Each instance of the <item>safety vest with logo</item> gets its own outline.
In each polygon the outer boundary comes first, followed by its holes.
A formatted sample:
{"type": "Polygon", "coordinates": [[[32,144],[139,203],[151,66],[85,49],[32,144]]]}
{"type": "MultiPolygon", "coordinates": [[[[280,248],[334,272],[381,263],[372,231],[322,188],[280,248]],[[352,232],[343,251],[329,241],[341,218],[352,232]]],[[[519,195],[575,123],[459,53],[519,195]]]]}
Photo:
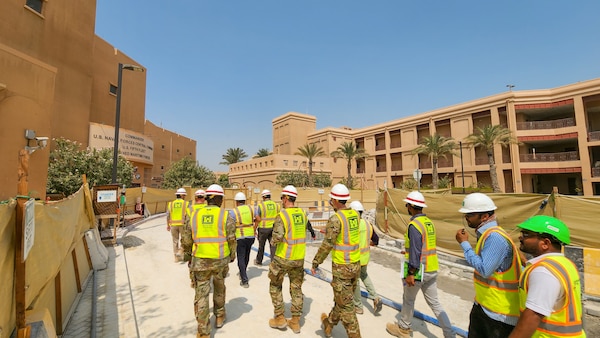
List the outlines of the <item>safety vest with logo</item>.
{"type": "Polygon", "coordinates": [[[198,209],[206,207],[207,203],[206,202],[204,203],[189,203],[188,209],[187,207],[186,210],[186,214],[191,220],[191,215],[192,215],[194,211],[198,210],[198,209]]]}
{"type": "Polygon", "coordinates": [[[554,311],[548,317],[544,317],[532,337],[586,337],[582,324],[581,284],[578,271],[574,263],[564,256],[550,256],[526,267],[523,272],[519,284],[520,310],[524,312],[527,296],[529,275],[534,268],[542,266],[548,269],[560,282],[562,287],[565,291],[565,302],[562,308],[554,311]]]}
{"type": "Polygon", "coordinates": [[[352,209],[346,209],[335,212],[341,224],[341,228],[332,251],[332,261],[337,264],[350,264],[360,261],[360,240],[359,217],[357,212],[352,209]]]}
{"type": "MultiPolygon", "coordinates": [[[[434,272],[439,269],[439,265],[436,247],[436,233],[434,225],[426,215],[415,217],[408,225],[412,225],[420,232],[422,240],[422,248],[420,262],[423,266],[424,272],[434,272]]],[[[410,239],[409,241],[408,230],[405,234],[405,245],[406,250],[405,258],[407,262],[409,258],[410,239]]]]}
{"type": "Polygon", "coordinates": [[[170,226],[182,226],[184,223],[184,215],[186,214],[186,210],[188,206],[188,202],[182,199],[176,199],[168,203],[168,210],[170,218],[170,222],[171,222],[170,226]]]}
{"type": "Polygon", "coordinates": [[[236,238],[239,239],[250,237],[254,237],[253,218],[253,210],[251,206],[247,205],[241,205],[233,209],[235,215],[236,227],[236,238]]]}
{"type": "Polygon", "coordinates": [[[260,213],[261,221],[258,227],[265,228],[272,228],[276,217],[279,212],[279,205],[271,200],[267,200],[262,202],[258,205],[260,209],[260,213]]]}
{"type": "Polygon", "coordinates": [[[370,241],[373,234],[373,228],[371,224],[366,220],[361,218],[359,222],[360,236],[360,256],[361,266],[367,265],[370,259],[370,241]]]}
{"type": "Polygon", "coordinates": [[[230,249],[227,240],[226,227],[228,212],[223,208],[215,206],[207,206],[194,212],[191,219],[191,223],[192,235],[194,243],[193,250],[193,256],[200,258],[205,258],[218,259],[230,256],[230,249]]]}
{"type": "Polygon", "coordinates": [[[497,226],[495,226],[488,229],[482,234],[477,243],[475,249],[475,253],[479,256],[485,244],[486,239],[493,233],[499,234],[506,239],[512,248],[513,258],[510,267],[504,272],[495,271],[492,275],[486,278],[474,270],[475,299],[481,306],[492,312],[504,315],[508,317],[518,318],[520,314],[518,306],[519,302],[518,288],[521,271],[521,263],[517,249],[505,230],[497,226]]]}
{"type": "Polygon", "coordinates": [[[288,260],[304,260],[306,248],[306,231],[307,217],[305,213],[301,208],[293,207],[282,209],[279,215],[281,217],[285,232],[284,241],[277,244],[275,255],[288,260]]]}

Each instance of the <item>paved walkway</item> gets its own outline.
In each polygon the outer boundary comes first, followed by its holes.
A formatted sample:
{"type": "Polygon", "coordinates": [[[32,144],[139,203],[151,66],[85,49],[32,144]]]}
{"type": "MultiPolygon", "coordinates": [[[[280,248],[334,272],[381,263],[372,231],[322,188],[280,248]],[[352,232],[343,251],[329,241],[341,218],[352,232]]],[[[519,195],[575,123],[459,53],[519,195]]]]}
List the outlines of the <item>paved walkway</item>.
{"type": "MultiPolygon", "coordinates": [[[[92,333],[92,320],[93,278],[89,278],[87,284],[63,337],[195,337],[196,325],[193,309],[194,292],[189,286],[189,277],[186,263],[173,263],[170,234],[165,230],[165,217],[158,215],[118,232],[118,245],[108,247],[109,257],[108,268],[96,272],[96,331],[92,333]]],[[[330,284],[311,275],[306,275],[303,289],[305,300],[301,335],[296,335],[290,330],[281,331],[270,328],[267,321],[274,315],[268,291],[268,266],[249,266],[250,288],[246,289],[239,286],[237,263],[231,263],[229,276],[226,280],[227,293],[226,300],[227,321],[221,329],[212,329],[212,336],[242,337],[287,337],[324,336],[320,326],[320,314],[329,312],[333,304],[333,295],[330,284]]],[[[386,305],[378,316],[372,314],[372,302],[364,299],[365,313],[358,316],[363,337],[391,337],[385,330],[385,323],[396,321],[399,317],[399,312],[391,306],[402,304],[402,287],[399,274],[393,267],[399,266],[400,254],[374,247],[369,273],[379,294],[386,299],[386,305]]],[[[442,264],[439,280],[439,297],[454,326],[464,331],[468,326],[468,317],[472,302],[472,286],[468,273],[461,272],[460,265],[442,264]]],[[[432,323],[415,318],[413,325],[413,337],[442,337],[441,329],[432,323]]],[[[423,314],[424,319],[435,318],[420,294],[416,303],[416,310],[423,314]]],[[[312,243],[307,246],[305,268],[310,268],[310,263],[320,243],[312,243]]],[[[286,317],[290,317],[289,281],[284,281],[284,300],[286,304],[286,317]]],[[[346,337],[345,331],[340,323],[333,330],[333,337],[346,337]]],[[[331,263],[328,258],[321,266],[329,279],[331,263]]],[[[250,262],[254,260],[256,253],[254,249],[250,262]]],[[[264,262],[270,263],[267,257],[264,262]]]]}

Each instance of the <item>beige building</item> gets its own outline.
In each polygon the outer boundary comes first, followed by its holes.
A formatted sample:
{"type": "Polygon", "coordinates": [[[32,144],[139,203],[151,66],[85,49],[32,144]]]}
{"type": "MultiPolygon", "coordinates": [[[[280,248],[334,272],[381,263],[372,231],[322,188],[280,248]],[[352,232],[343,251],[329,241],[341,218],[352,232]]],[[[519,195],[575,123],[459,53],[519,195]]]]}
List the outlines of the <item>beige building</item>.
{"type": "MultiPolygon", "coordinates": [[[[31,154],[29,162],[29,189],[31,197],[44,198],[48,164],[49,152],[53,145],[52,139],[61,137],[79,142],[85,147],[107,147],[106,142],[114,141],[114,132],[119,63],[138,65],[138,63],[95,34],[96,1],[85,1],[4,0],[0,2],[0,140],[3,145],[0,149],[0,156],[5,164],[0,169],[0,200],[15,196],[17,192],[17,169],[19,165],[19,151],[28,145],[35,146],[36,140],[26,140],[25,130],[33,130],[37,136],[49,137],[48,147],[31,154]]],[[[152,138],[145,135],[146,127],[145,116],[146,73],[122,70],[119,150],[137,169],[133,183],[150,185],[153,176],[159,176],[170,162],[160,162],[161,169],[155,168],[154,158],[162,161],[164,157],[162,149],[155,155],[155,145],[162,146],[164,138],[172,137],[173,133],[157,128],[152,131],[152,138]]],[[[180,143],[174,143],[176,148],[195,158],[195,141],[186,138],[180,143]]]]}
{"type": "MultiPolygon", "coordinates": [[[[316,130],[316,117],[291,112],[273,120],[273,155],[263,159],[255,159],[230,165],[230,181],[238,183],[249,182],[264,189],[275,185],[275,178],[280,171],[304,169],[296,164],[307,160],[294,154],[304,143],[316,143],[328,154],[343,142],[354,141],[359,148],[364,148],[369,157],[352,164],[352,176],[359,179],[360,186],[355,188],[372,189],[385,186],[398,187],[407,179],[412,179],[414,171],[419,168],[422,172],[422,185],[432,184],[432,164],[426,156],[413,156],[411,152],[423,137],[436,133],[453,138],[463,145],[455,157],[441,158],[438,165],[440,178],[448,175],[454,187],[491,186],[487,155],[483,149],[470,147],[464,139],[478,128],[490,124],[508,127],[521,143],[504,148],[497,146],[495,150],[495,160],[500,187],[504,192],[531,193],[550,193],[555,185],[564,194],[600,195],[600,78],[551,89],[512,91],[360,129],[332,128],[316,130]]],[[[346,161],[329,158],[318,158],[316,168],[322,167],[323,172],[331,172],[334,184],[346,175],[346,161]]]]}

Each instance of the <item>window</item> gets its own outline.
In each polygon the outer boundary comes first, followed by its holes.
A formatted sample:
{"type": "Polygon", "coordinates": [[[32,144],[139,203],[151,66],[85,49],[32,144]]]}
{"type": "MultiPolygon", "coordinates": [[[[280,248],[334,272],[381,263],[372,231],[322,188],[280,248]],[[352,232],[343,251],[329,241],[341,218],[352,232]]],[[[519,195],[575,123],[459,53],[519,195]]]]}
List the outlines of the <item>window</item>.
{"type": "Polygon", "coordinates": [[[176,151],[178,154],[180,152],[178,148],[176,151]]]}
{"type": "Polygon", "coordinates": [[[164,166],[161,166],[161,170],[164,170],[164,166]]]}
{"type": "Polygon", "coordinates": [[[117,95],[117,86],[116,86],[112,84],[110,84],[109,91],[111,94],[116,95],[117,95]]]}
{"type": "Polygon", "coordinates": [[[284,162],[283,160],[284,166],[288,166],[288,160],[284,160],[284,162]]]}
{"type": "Polygon", "coordinates": [[[26,6],[39,13],[42,14],[42,8],[44,0],[27,0],[26,2],[26,6]]]}
{"type": "Polygon", "coordinates": [[[298,161],[296,160],[293,161],[293,166],[297,166],[298,165],[298,161]]]}
{"type": "Polygon", "coordinates": [[[161,147],[164,151],[165,148],[165,145],[161,145],[161,147]]]}

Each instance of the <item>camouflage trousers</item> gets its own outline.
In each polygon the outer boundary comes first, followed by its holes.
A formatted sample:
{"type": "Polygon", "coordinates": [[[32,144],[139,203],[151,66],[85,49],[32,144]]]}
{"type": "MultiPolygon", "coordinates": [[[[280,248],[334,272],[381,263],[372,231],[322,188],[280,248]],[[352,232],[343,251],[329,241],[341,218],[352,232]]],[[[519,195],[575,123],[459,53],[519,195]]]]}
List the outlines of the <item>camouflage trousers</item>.
{"type": "Polygon", "coordinates": [[[194,308],[198,326],[198,333],[205,335],[210,335],[211,330],[210,321],[210,311],[209,297],[211,277],[213,284],[213,312],[216,317],[225,316],[225,307],[226,289],[224,280],[228,273],[229,269],[228,264],[231,261],[229,257],[222,259],[212,259],[198,258],[194,257],[192,264],[194,271],[191,271],[195,288],[194,308]]]}
{"type": "Polygon", "coordinates": [[[301,316],[303,311],[303,300],[302,285],[304,278],[304,260],[288,260],[275,256],[270,264],[268,276],[270,280],[270,285],[269,289],[274,310],[274,316],[284,315],[284,303],[282,293],[282,286],[285,275],[288,275],[290,282],[291,306],[291,310],[292,316],[301,316]]]}
{"type": "Polygon", "coordinates": [[[331,284],[334,295],[334,306],[329,315],[329,320],[334,326],[341,321],[347,333],[349,338],[361,338],[360,330],[354,307],[354,294],[358,281],[361,266],[359,262],[349,264],[332,264],[332,274],[333,276],[331,284]]]}

